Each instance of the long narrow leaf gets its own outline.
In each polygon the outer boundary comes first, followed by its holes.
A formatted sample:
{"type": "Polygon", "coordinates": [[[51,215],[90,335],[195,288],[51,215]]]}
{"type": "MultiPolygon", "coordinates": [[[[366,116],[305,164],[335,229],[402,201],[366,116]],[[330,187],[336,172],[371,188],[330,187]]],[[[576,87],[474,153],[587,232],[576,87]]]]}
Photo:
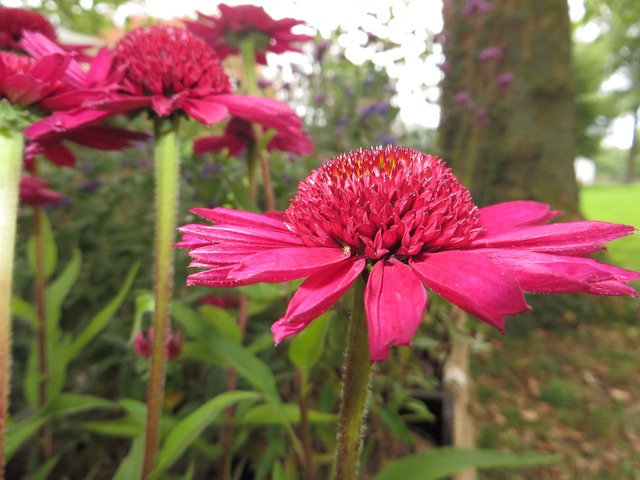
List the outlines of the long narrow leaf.
{"type": "Polygon", "coordinates": [[[224,393],[207,402],[178,423],[171,432],[164,443],[158,455],[158,461],[157,466],[152,475],[155,478],[171,466],[182,454],[198,437],[205,428],[214,421],[218,414],[223,411],[230,405],[245,400],[258,399],[259,397],[255,392],[249,392],[235,391],[224,393]]]}
{"type": "Polygon", "coordinates": [[[141,434],[134,439],[127,455],[120,464],[118,469],[114,475],[112,480],[123,480],[138,479],[142,475],[145,440],[145,435],[141,434]]]}
{"type": "Polygon", "coordinates": [[[89,323],[86,327],[75,339],[67,351],[67,360],[71,360],[92,340],[97,336],[99,332],[103,329],[121,305],[125,298],[128,292],[140,266],[140,262],[136,262],[130,270],[122,286],[115,297],[91,319],[89,323]]]}
{"type": "Polygon", "coordinates": [[[518,468],[542,465],[559,462],[559,457],[555,455],[532,453],[514,453],[495,450],[472,450],[443,447],[403,458],[394,462],[375,476],[373,480],[439,480],[455,474],[467,468],[518,468]]]}

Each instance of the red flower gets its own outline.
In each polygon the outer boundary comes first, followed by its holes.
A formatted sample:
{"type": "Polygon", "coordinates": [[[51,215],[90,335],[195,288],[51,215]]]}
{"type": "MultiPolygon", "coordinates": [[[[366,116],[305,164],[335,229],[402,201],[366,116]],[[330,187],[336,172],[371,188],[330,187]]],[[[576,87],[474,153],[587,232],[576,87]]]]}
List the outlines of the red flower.
{"type": "Polygon", "coordinates": [[[39,13],[25,9],[17,8],[0,7],[0,49],[22,50],[20,43],[24,31],[38,32],[53,41],[56,41],[56,34],[53,26],[46,17],[39,13]]]}
{"type": "MultiPolygon", "coordinates": [[[[301,124],[294,111],[284,103],[271,99],[232,94],[229,80],[223,70],[215,53],[201,39],[182,29],[162,24],[134,30],[126,34],[116,47],[113,59],[106,52],[95,60],[99,63],[94,76],[92,68],[80,84],[85,85],[90,78],[94,79],[92,86],[80,89],[82,106],[56,114],[32,126],[26,133],[31,138],[36,139],[95,123],[118,114],[129,113],[144,109],[160,117],[183,113],[202,123],[209,124],[223,120],[230,114],[277,128],[301,124]]],[[[72,106],[72,97],[56,96],[57,106],[72,106]]]]}
{"type": "Polygon", "coordinates": [[[44,206],[59,203],[64,197],[56,192],[47,188],[50,183],[39,178],[23,175],[21,178],[19,194],[21,203],[33,206],[44,206]]]}
{"type": "Polygon", "coordinates": [[[25,32],[21,44],[33,59],[9,53],[0,53],[0,93],[14,103],[26,105],[37,102],[38,111],[54,112],[26,128],[24,133],[29,142],[25,152],[26,167],[30,168],[31,160],[40,153],[58,166],[71,166],[75,164],[75,156],[61,141],[68,140],[82,145],[105,150],[121,150],[136,141],[146,140],[149,135],[98,124],[114,115],[102,110],[86,109],[82,105],[90,100],[97,101],[117,90],[124,71],[113,68],[113,55],[106,49],[101,50],[86,69],[70,54],[61,47],[40,34],[25,32]]]}
{"type": "Polygon", "coordinates": [[[270,51],[276,53],[282,53],[288,51],[300,51],[294,43],[314,40],[313,36],[292,33],[290,29],[305,22],[291,18],[276,20],[269,16],[262,7],[251,5],[230,6],[225,4],[219,4],[220,17],[209,16],[198,12],[198,21],[186,21],[187,28],[195,34],[201,37],[214,49],[222,60],[230,55],[239,53],[240,42],[245,38],[253,37],[256,48],[256,60],[262,64],[266,64],[265,52],[270,51]]]}
{"type": "MultiPolygon", "coordinates": [[[[139,331],[133,343],[134,348],[139,355],[144,358],[150,358],[152,353],[152,345],[154,337],[154,332],[153,328],[149,328],[146,335],[142,330],[139,331]]],[[[184,341],[183,337],[178,333],[168,331],[167,333],[165,347],[165,357],[170,360],[176,358],[180,355],[184,341]]]]}
{"type": "Polygon", "coordinates": [[[34,59],[20,54],[9,52],[0,52],[0,98],[5,98],[15,105],[28,106],[35,105],[40,107],[39,102],[43,101],[46,97],[61,89],[64,84],[64,75],[70,59],[62,55],[48,55],[38,59],[34,59]]]}
{"type": "MultiPolygon", "coordinates": [[[[217,152],[227,148],[230,156],[238,156],[245,151],[248,145],[255,140],[251,122],[234,116],[226,126],[223,136],[208,136],[200,138],[194,141],[194,152],[198,155],[208,152],[217,152]]],[[[313,144],[306,133],[300,129],[295,121],[290,128],[279,130],[268,142],[267,151],[277,150],[302,155],[307,155],[313,152],[313,144]]],[[[296,120],[292,116],[290,120],[296,120]]]]}
{"type": "Polygon", "coordinates": [[[330,308],[361,275],[366,281],[364,300],[368,326],[370,357],[373,362],[387,357],[391,344],[408,345],[421,322],[428,298],[424,285],[469,313],[503,331],[505,317],[529,310],[522,292],[581,292],[602,295],[636,295],[635,290],[625,284],[640,278],[640,274],[580,257],[602,248],[601,244],[634,232],[634,227],[590,221],[544,224],[559,213],[540,203],[530,201],[508,202],[479,209],[472,203],[470,195],[439,159],[401,146],[360,150],[340,155],[313,172],[301,185],[285,214],[257,214],[221,208],[193,210],[215,225],[186,225],[179,230],[209,243],[191,250],[192,265],[206,270],[190,275],[187,284],[217,287],[232,287],[260,282],[280,282],[306,277],[289,303],[286,313],[272,328],[277,342],[304,329],[312,320],[330,308]]]}

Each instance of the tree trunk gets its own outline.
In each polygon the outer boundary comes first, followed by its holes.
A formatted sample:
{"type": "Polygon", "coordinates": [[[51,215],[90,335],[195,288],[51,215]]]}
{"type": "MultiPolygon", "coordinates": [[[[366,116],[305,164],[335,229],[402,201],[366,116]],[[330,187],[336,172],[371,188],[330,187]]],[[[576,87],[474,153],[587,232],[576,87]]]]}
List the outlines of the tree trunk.
{"type": "Polygon", "coordinates": [[[570,22],[566,0],[444,0],[444,13],[446,72],[442,85],[440,138],[443,156],[463,183],[470,189],[477,204],[482,205],[517,199],[529,199],[549,203],[571,215],[579,215],[578,191],[573,164],[575,156],[574,103],[572,86],[570,22]]]}

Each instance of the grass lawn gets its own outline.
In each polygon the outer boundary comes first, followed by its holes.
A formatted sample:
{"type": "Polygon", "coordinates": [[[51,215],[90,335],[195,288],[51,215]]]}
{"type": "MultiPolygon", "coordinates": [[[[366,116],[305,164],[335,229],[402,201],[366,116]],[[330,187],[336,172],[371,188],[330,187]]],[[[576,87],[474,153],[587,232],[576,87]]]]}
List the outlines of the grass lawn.
{"type": "MultiPolygon", "coordinates": [[[[640,229],[640,184],[612,184],[610,185],[599,185],[583,188],[580,196],[580,200],[583,213],[589,220],[602,220],[617,223],[624,223],[640,229]]],[[[609,252],[613,263],[618,266],[634,270],[640,270],[640,232],[618,240],[609,244],[609,252]]]]}
{"type": "MultiPolygon", "coordinates": [[[[480,473],[479,480],[640,480],[640,323],[627,320],[621,321],[614,313],[606,318],[588,318],[588,310],[572,316],[570,320],[561,316],[557,318],[559,328],[535,328],[524,336],[488,332],[489,351],[474,355],[471,363],[476,385],[478,409],[474,414],[477,424],[478,447],[557,453],[563,459],[558,465],[520,470],[488,470],[480,473]]],[[[640,184],[632,185],[601,185],[585,188],[581,192],[582,212],[589,219],[628,224],[640,229],[640,184]]],[[[609,244],[610,262],[624,268],[640,270],[640,232],[609,244]]],[[[640,311],[638,300],[624,299],[634,312],[640,311]]]]}

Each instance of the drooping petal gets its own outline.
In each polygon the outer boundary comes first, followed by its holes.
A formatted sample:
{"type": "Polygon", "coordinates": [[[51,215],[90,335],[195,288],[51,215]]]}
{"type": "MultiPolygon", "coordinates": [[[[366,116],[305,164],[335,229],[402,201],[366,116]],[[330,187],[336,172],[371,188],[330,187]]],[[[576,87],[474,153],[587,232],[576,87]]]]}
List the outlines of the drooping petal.
{"type": "Polygon", "coordinates": [[[602,249],[602,244],[632,234],[636,229],[630,226],[596,221],[572,222],[519,227],[491,232],[483,232],[471,242],[469,248],[514,248],[525,249],[539,252],[581,256],[602,249]]]}
{"type": "Polygon", "coordinates": [[[564,212],[551,210],[549,205],[543,203],[532,201],[512,201],[492,205],[485,207],[479,209],[480,222],[486,230],[492,231],[519,226],[543,224],[543,223],[562,214],[564,212]]]}
{"type": "Polygon", "coordinates": [[[427,286],[446,299],[480,319],[504,331],[504,316],[518,314],[530,309],[525,300],[519,283],[512,275],[482,256],[462,251],[444,251],[431,254],[424,254],[410,260],[410,265],[419,277],[427,286]]]}
{"type": "Polygon", "coordinates": [[[362,272],[365,266],[365,260],[361,258],[353,258],[349,260],[327,268],[307,278],[300,286],[289,303],[285,316],[278,320],[272,327],[275,343],[277,344],[284,339],[302,330],[313,320],[329,309],[351,286],[362,272]]]}
{"type": "Polygon", "coordinates": [[[299,129],[303,124],[293,109],[286,104],[277,100],[265,97],[256,97],[233,94],[223,94],[215,96],[216,102],[225,106],[231,114],[249,121],[260,123],[268,128],[273,128],[279,130],[285,130],[289,128],[299,129]]]}
{"type": "Polygon", "coordinates": [[[271,229],[264,229],[256,227],[246,227],[231,225],[208,225],[190,224],[179,228],[182,233],[187,233],[203,239],[218,242],[240,243],[244,242],[258,245],[262,245],[276,247],[296,246],[301,245],[300,240],[287,232],[281,232],[271,229]]]}
{"type": "Polygon", "coordinates": [[[347,261],[349,257],[342,249],[320,247],[312,248],[300,246],[302,247],[283,248],[266,251],[247,257],[241,261],[240,265],[230,273],[230,277],[241,280],[250,279],[256,282],[282,282],[301,278],[321,271],[332,265],[347,261]]]}
{"type": "Polygon", "coordinates": [[[205,219],[215,223],[227,224],[250,227],[264,228],[268,228],[285,231],[288,231],[283,221],[275,219],[271,216],[250,212],[237,210],[221,207],[217,207],[213,209],[201,208],[195,208],[190,211],[205,219]]]}
{"type": "Polygon", "coordinates": [[[422,322],[427,301],[427,296],[424,286],[409,267],[394,259],[387,261],[380,261],[375,264],[368,279],[364,294],[365,309],[367,321],[370,357],[372,362],[385,359],[388,355],[392,344],[401,345],[410,345],[415,332],[422,322]]]}
{"type": "Polygon", "coordinates": [[[472,252],[487,258],[513,275],[525,291],[546,293],[561,292],[579,292],[604,295],[620,295],[637,296],[635,289],[624,284],[640,279],[640,273],[597,262],[593,259],[548,254],[515,249],[479,249],[472,252]]]}
{"type": "MultiPolygon", "coordinates": [[[[190,274],[187,279],[186,285],[197,285],[215,288],[233,288],[256,283],[250,280],[240,281],[233,279],[229,279],[228,274],[236,265],[227,265],[225,266],[221,266],[211,269],[190,274]]],[[[192,266],[202,266],[200,265],[189,265],[192,266]]]]}
{"type": "Polygon", "coordinates": [[[186,113],[197,121],[209,125],[223,120],[228,117],[229,111],[226,107],[219,102],[217,102],[217,96],[213,96],[209,99],[200,99],[190,98],[186,99],[182,107],[186,113]]]}

